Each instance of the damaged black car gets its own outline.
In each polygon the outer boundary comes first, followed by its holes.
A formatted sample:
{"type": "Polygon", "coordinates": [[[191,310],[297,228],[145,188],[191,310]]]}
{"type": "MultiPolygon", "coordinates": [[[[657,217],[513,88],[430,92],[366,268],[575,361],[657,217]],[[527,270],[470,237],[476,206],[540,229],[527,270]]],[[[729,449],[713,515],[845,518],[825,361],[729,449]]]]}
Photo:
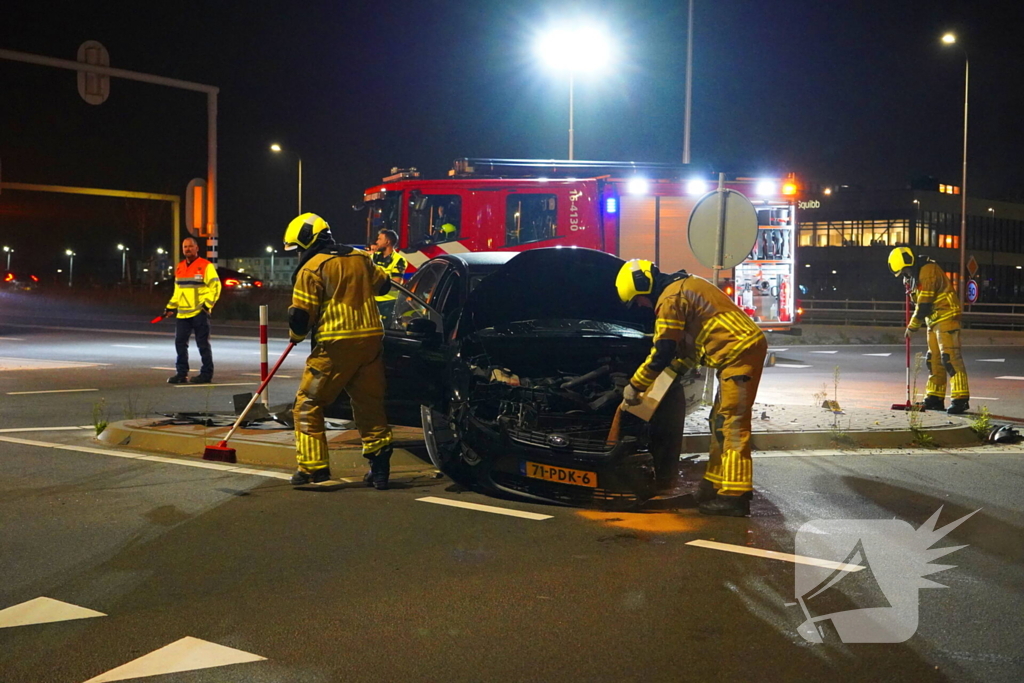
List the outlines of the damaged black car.
{"type": "MultiPolygon", "coordinates": [[[[388,376],[388,409],[391,422],[422,424],[428,454],[436,467],[460,483],[497,493],[572,505],[628,510],[654,494],[654,471],[649,446],[648,423],[624,413],[618,438],[609,442],[609,432],[628,380],[650,351],[654,320],[650,309],[628,308],[618,299],[613,283],[623,260],[603,252],[574,248],[547,248],[516,253],[500,252],[445,255],[425,262],[407,284],[385,324],[385,360],[388,376]]],[[[685,379],[697,390],[693,376],[685,379]]]]}

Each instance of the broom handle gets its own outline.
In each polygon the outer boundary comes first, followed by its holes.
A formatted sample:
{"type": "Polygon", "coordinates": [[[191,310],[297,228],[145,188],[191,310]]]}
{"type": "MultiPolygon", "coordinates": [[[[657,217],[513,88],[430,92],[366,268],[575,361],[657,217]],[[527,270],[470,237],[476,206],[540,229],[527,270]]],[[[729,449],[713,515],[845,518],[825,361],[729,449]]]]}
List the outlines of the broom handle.
{"type": "Polygon", "coordinates": [[[289,342],[281,356],[267,376],[262,382],[246,407],[239,416],[231,429],[222,441],[227,442],[238,428],[243,420],[254,405],[279,368],[294,346],[295,342],[289,342]]]}
{"type": "MultiPolygon", "coordinates": [[[[909,336],[905,338],[906,360],[907,407],[912,405],[910,373],[911,355],[911,341],[909,336]]],[[[909,287],[907,287],[905,301],[905,326],[909,326],[910,320],[910,298],[911,292],[909,287]]]]}

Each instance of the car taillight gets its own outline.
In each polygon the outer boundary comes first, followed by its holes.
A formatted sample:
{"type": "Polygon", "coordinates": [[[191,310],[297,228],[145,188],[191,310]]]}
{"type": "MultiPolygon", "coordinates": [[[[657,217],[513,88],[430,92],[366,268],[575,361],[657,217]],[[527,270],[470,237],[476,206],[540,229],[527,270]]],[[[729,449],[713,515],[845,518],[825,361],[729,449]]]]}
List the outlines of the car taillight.
{"type": "Polygon", "coordinates": [[[7,273],[4,279],[5,282],[9,282],[14,281],[15,277],[13,273],[7,273]]]}
{"type": "Polygon", "coordinates": [[[232,278],[227,278],[224,283],[225,287],[235,287],[239,285],[239,280],[232,278]]]}
{"type": "Polygon", "coordinates": [[[30,278],[35,282],[39,282],[39,278],[38,277],[34,275],[30,275],[30,278]]]}
{"type": "Polygon", "coordinates": [[[258,280],[255,280],[252,285],[258,288],[262,287],[263,285],[262,281],[258,280]]]}

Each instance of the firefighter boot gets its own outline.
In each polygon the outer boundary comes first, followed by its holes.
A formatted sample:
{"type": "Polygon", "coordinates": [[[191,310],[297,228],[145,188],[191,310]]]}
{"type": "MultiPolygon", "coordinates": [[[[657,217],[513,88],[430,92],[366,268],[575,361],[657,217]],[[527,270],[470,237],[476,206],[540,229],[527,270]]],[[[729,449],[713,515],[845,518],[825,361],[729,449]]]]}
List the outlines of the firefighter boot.
{"type": "Polygon", "coordinates": [[[928,410],[941,411],[945,410],[944,401],[943,397],[929,395],[925,397],[922,405],[922,409],[927,411],[928,410]]]}
{"type": "Polygon", "coordinates": [[[702,503],[710,501],[716,498],[718,494],[712,482],[706,479],[702,479],[698,485],[698,487],[694,494],[695,498],[698,503],[702,503]]]}
{"type": "Polygon", "coordinates": [[[291,476],[290,483],[297,486],[312,483],[321,483],[331,479],[331,474],[329,466],[309,472],[299,469],[291,476]]]}
{"type": "Polygon", "coordinates": [[[181,384],[188,383],[188,376],[176,374],[177,375],[172,376],[167,379],[167,383],[172,384],[181,384]]]}
{"type": "Polygon", "coordinates": [[[389,485],[390,463],[390,459],[393,452],[393,448],[389,446],[383,449],[376,455],[370,459],[370,472],[371,482],[374,488],[378,490],[387,490],[389,485]]]}
{"type": "Polygon", "coordinates": [[[950,415],[964,414],[970,407],[968,398],[955,398],[957,399],[952,399],[951,404],[946,413],[950,415]]]}
{"type": "Polygon", "coordinates": [[[744,517],[749,516],[750,512],[750,498],[746,495],[732,496],[719,494],[714,499],[703,502],[698,506],[699,512],[706,515],[744,517]]]}

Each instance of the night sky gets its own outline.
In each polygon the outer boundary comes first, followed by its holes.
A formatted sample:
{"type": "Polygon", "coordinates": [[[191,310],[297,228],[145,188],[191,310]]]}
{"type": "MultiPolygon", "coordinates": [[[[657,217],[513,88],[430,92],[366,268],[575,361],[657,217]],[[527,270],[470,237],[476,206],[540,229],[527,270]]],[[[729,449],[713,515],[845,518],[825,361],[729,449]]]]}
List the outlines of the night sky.
{"type": "MultiPolygon", "coordinates": [[[[686,0],[575,2],[502,1],[166,2],[49,3],[6,0],[0,13],[0,47],[73,60],[80,42],[97,39],[109,49],[112,66],[220,87],[219,145],[221,257],[247,256],[277,243],[297,204],[295,160],[268,152],[271,141],[302,154],[305,210],[323,214],[342,240],[361,240],[362,229],[350,207],[393,166],[412,166],[439,177],[457,156],[566,158],[569,80],[540,66],[533,52],[534,36],[552,23],[593,22],[605,25],[619,43],[620,57],[602,73],[577,76],[576,103],[576,158],[679,162],[682,152],[686,27],[686,0]]],[[[940,44],[939,35],[953,29],[971,56],[969,195],[1024,200],[1024,47],[1024,2],[696,0],[692,155],[698,169],[772,173],[794,172],[812,182],[900,187],[922,174],[960,183],[964,56],[940,44]]],[[[205,95],[115,79],[108,102],[95,107],[80,100],[73,72],[0,60],[0,159],[3,181],[87,186],[182,194],[189,180],[206,174],[205,95]]],[[[116,243],[128,243],[136,253],[170,245],[170,215],[162,205],[6,191],[0,197],[0,242],[16,248],[16,264],[52,270],[67,247],[77,250],[84,270],[119,266],[116,243]]]]}

